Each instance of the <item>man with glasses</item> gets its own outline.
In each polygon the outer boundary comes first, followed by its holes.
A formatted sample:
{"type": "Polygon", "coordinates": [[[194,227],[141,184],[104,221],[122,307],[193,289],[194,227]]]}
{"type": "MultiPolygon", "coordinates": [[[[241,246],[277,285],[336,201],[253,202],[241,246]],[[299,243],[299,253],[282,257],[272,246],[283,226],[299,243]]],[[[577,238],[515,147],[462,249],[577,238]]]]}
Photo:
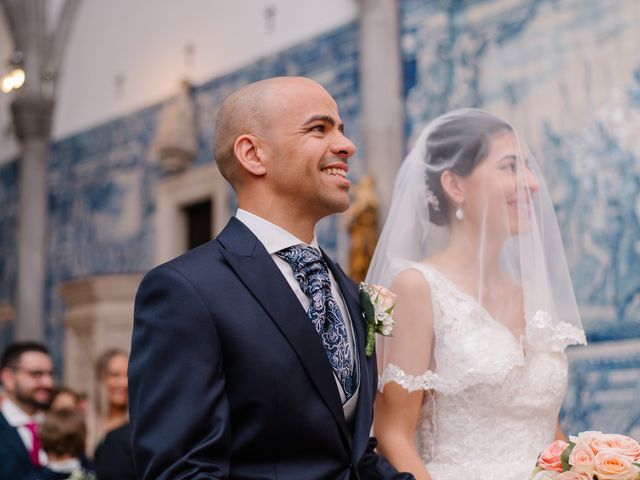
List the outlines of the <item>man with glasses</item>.
{"type": "Polygon", "coordinates": [[[0,479],[21,479],[40,469],[47,461],[46,456],[40,447],[37,429],[44,416],[44,410],[50,402],[54,385],[52,361],[46,346],[35,342],[16,342],[8,346],[2,356],[0,367],[0,377],[4,390],[4,399],[0,408],[0,479]]]}

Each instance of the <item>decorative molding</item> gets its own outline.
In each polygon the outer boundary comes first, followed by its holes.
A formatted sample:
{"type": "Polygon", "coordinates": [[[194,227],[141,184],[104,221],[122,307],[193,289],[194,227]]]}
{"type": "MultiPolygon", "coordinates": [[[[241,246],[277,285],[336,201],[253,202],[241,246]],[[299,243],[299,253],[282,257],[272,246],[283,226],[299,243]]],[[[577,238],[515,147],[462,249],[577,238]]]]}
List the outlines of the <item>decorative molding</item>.
{"type": "Polygon", "coordinates": [[[116,347],[128,351],[130,346],[133,323],[133,310],[135,294],[143,274],[129,274],[127,275],[115,275],[93,276],[66,282],[60,285],[59,291],[66,308],[63,317],[65,346],[64,355],[65,366],[64,375],[64,383],[78,389],[85,391],[94,385],[94,364],[99,355],[108,348],[116,347]]]}
{"type": "Polygon", "coordinates": [[[230,215],[229,208],[227,204],[227,183],[220,173],[216,165],[204,165],[159,181],[155,189],[156,210],[154,215],[155,235],[155,263],[160,264],[187,251],[187,228],[184,207],[210,199],[212,204],[212,238],[220,232],[226,223],[230,215]]]}

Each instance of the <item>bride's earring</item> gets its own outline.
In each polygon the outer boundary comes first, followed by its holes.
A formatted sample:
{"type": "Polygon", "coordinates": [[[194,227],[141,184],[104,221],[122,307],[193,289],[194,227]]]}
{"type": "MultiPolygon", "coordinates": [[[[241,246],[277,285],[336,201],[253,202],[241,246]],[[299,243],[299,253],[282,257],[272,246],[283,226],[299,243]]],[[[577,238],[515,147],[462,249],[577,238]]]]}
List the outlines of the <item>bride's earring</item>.
{"type": "Polygon", "coordinates": [[[461,206],[459,207],[458,207],[455,213],[455,216],[458,221],[462,221],[464,217],[464,213],[461,206]]]}

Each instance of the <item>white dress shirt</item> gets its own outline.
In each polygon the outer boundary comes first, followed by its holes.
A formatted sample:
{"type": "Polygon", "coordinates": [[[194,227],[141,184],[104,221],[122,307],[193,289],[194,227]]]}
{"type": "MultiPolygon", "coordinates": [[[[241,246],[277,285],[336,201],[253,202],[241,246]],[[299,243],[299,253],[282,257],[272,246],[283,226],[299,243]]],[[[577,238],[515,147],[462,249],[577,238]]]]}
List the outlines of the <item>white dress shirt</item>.
{"type": "MultiPolygon", "coordinates": [[[[319,248],[315,234],[310,244],[307,244],[284,229],[256,215],[238,208],[235,217],[240,221],[254,234],[263,245],[287,281],[306,312],[312,301],[301,289],[290,265],[287,261],[279,257],[276,252],[295,245],[306,245],[316,248],[319,252],[319,248]]],[[[353,361],[354,369],[358,369],[357,356],[355,348],[353,328],[350,317],[341,293],[337,286],[337,282],[329,269],[329,275],[331,283],[331,292],[345,321],[347,333],[353,361]]],[[[355,410],[359,391],[359,387],[351,398],[345,403],[346,398],[341,384],[334,373],[343,406],[345,417],[350,420],[355,410]]]]}
{"type": "MultiPolygon", "coordinates": [[[[31,432],[26,426],[31,423],[41,424],[44,419],[44,412],[38,412],[34,415],[30,416],[19,408],[18,406],[6,397],[2,403],[1,411],[8,424],[16,429],[25,446],[27,453],[31,451],[33,442],[31,432]]],[[[47,465],[48,461],[46,453],[40,448],[39,455],[39,460],[41,465],[47,465]]]]}

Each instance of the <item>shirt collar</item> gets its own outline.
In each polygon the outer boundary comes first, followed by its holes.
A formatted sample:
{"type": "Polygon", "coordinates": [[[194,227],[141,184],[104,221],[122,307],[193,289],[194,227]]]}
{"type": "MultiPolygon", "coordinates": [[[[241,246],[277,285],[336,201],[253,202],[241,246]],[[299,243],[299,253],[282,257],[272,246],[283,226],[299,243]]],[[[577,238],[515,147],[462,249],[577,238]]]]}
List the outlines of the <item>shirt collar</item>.
{"type": "MultiPolygon", "coordinates": [[[[264,246],[269,254],[273,254],[285,248],[300,244],[307,245],[306,243],[298,238],[294,235],[278,226],[260,217],[245,210],[238,209],[235,215],[236,218],[246,225],[264,246]]],[[[309,245],[320,251],[315,233],[309,245]]]]}
{"type": "Polygon", "coordinates": [[[40,424],[44,418],[44,413],[40,411],[34,415],[30,416],[22,410],[13,402],[9,398],[5,398],[2,404],[1,410],[3,415],[11,427],[21,427],[33,422],[40,424]]]}
{"type": "Polygon", "coordinates": [[[63,461],[49,462],[46,467],[55,472],[69,474],[81,468],[81,463],[79,459],[75,458],[69,458],[71,459],[61,460],[63,461]]]}

